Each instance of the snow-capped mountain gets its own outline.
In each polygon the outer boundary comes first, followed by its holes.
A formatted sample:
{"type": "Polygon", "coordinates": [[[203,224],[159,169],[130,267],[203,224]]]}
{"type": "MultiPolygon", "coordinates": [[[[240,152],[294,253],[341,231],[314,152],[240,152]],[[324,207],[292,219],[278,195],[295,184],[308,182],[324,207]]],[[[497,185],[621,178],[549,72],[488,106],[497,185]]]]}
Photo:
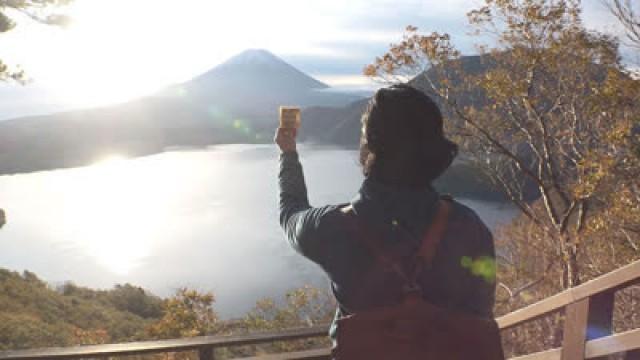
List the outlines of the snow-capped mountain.
{"type": "Polygon", "coordinates": [[[329,91],[330,87],[302,72],[266,50],[247,50],[222,64],[186,83],[173,88],[184,94],[195,103],[205,108],[215,108],[226,113],[231,113],[239,116],[251,118],[253,123],[258,124],[270,121],[280,105],[298,105],[303,107],[314,106],[343,106],[360,98],[356,95],[329,91]]]}
{"type": "Polygon", "coordinates": [[[266,50],[248,50],[188,82],[173,86],[152,96],[116,105],[95,109],[72,111],[42,116],[0,121],[0,174],[12,173],[84,165],[105,154],[118,153],[134,156],[156,153],[173,146],[204,146],[212,144],[257,142],[268,141],[277,122],[279,105],[320,106],[342,106],[362,98],[355,95],[328,91],[327,85],[305,74],[266,50]]]}
{"type": "Polygon", "coordinates": [[[283,87],[301,89],[327,89],[329,86],[309,76],[268,51],[261,49],[251,49],[243,52],[233,57],[204,74],[197,77],[190,82],[195,86],[214,87],[232,86],[236,88],[256,86],[257,85],[283,87]],[[273,82],[267,80],[278,80],[273,82]]]}

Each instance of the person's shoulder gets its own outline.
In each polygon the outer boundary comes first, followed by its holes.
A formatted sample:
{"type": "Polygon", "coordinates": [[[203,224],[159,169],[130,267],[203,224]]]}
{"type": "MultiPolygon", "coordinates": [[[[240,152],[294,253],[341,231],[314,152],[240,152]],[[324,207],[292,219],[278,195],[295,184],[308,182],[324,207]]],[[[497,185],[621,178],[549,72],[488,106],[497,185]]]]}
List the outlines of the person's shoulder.
{"type": "Polygon", "coordinates": [[[441,195],[441,200],[449,203],[451,207],[450,218],[452,220],[458,221],[475,222],[484,224],[483,222],[475,210],[464,204],[458,201],[449,195],[441,195]]]}
{"type": "Polygon", "coordinates": [[[351,203],[342,203],[344,204],[330,205],[322,207],[322,214],[317,225],[318,233],[325,237],[338,238],[342,238],[351,232],[356,223],[356,214],[351,203]]]}
{"type": "Polygon", "coordinates": [[[323,206],[317,209],[321,214],[319,217],[319,227],[333,227],[338,225],[343,222],[348,215],[348,209],[352,206],[348,203],[343,203],[345,204],[329,205],[323,206]]]}
{"type": "Polygon", "coordinates": [[[493,238],[491,232],[488,227],[480,217],[475,210],[449,196],[442,196],[443,200],[449,202],[451,205],[451,209],[449,217],[449,226],[455,228],[456,232],[465,234],[462,238],[478,243],[481,246],[492,246],[493,242],[493,238]]]}
{"type": "Polygon", "coordinates": [[[350,247],[351,242],[345,240],[350,238],[350,230],[353,224],[353,213],[349,211],[352,207],[348,204],[328,205],[318,209],[323,213],[317,219],[315,235],[317,239],[335,251],[347,251],[350,247]]]}

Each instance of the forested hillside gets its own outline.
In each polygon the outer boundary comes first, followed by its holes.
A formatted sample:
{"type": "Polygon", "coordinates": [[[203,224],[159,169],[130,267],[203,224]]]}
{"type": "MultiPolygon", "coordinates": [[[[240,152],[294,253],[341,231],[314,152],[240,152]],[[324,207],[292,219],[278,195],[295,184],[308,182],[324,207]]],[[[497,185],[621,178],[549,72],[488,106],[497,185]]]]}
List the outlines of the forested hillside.
{"type": "MultiPolygon", "coordinates": [[[[67,283],[54,287],[27,270],[21,273],[0,269],[0,351],[60,346],[100,344],[187,337],[215,334],[222,335],[238,334],[258,331],[275,330],[329,323],[336,305],[333,298],[325,291],[309,287],[294,289],[285,294],[284,300],[266,298],[257,302],[254,308],[242,318],[225,320],[220,319],[214,309],[215,299],[214,294],[181,287],[170,297],[162,299],[138,287],[129,284],[117,285],[111,290],[95,290],[67,283]]],[[[258,346],[252,346],[219,350],[217,355],[221,358],[252,355],[257,353],[274,352],[328,345],[324,339],[258,346]]],[[[190,358],[188,353],[175,358],[190,358]]]]}
{"type": "Polygon", "coordinates": [[[22,274],[0,269],[0,349],[11,349],[127,341],[143,338],[145,329],[153,322],[162,316],[162,299],[147,293],[142,289],[128,284],[117,286],[111,290],[93,290],[68,283],[54,288],[40,279],[33,273],[26,271],[22,274]]]}

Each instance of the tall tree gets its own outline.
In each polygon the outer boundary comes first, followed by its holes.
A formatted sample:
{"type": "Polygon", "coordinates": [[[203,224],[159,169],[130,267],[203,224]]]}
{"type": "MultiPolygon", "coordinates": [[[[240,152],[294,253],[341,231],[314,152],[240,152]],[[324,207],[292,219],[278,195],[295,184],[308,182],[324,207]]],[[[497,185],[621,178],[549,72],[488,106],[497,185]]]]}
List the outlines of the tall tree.
{"type": "MultiPolygon", "coordinates": [[[[44,24],[50,25],[61,26],[67,24],[69,20],[68,16],[61,15],[55,12],[58,7],[70,4],[73,0],[0,0],[0,33],[5,33],[15,28],[16,23],[9,15],[12,11],[24,14],[34,21],[44,24]]],[[[23,82],[25,78],[25,74],[22,69],[13,70],[0,59],[0,81],[14,81],[23,82]]]]}
{"type": "Polygon", "coordinates": [[[207,335],[215,331],[218,321],[217,315],[213,309],[214,297],[212,293],[202,293],[196,290],[185,288],[179,288],[173,296],[166,300],[163,306],[163,317],[158,321],[148,328],[148,335],[154,338],[177,338],[207,335]]]}
{"type": "Polygon", "coordinates": [[[410,81],[440,101],[448,118],[447,124],[464,150],[464,155],[486,172],[520,210],[536,230],[550,240],[551,257],[541,276],[547,276],[557,267],[561,268],[559,283],[563,289],[578,285],[582,282],[579,257],[584,250],[587,215],[606,189],[599,173],[604,168],[593,165],[600,153],[618,156],[619,150],[612,149],[609,137],[628,123],[637,112],[638,83],[628,76],[621,62],[617,40],[611,36],[587,30],[581,21],[581,4],[579,0],[484,0],[484,5],[468,14],[469,22],[474,29],[480,56],[476,58],[464,58],[451,42],[449,35],[440,33],[420,34],[416,27],[409,26],[402,41],[392,45],[388,52],[364,69],[365,74],[385,82],[410,81]],[[529,201],[530,188],[539,196],[539,201],[529,201]]]}
{"type": "MultiPolygon", "coordinates": [[[[59,26],[67,25],[70,20],[67,16],[55,13],[55,9],[68,4],[74,0],[0,0],[0,33],[5,33],[15,28],[16,22],[7,14],[13,11],[24,14],[34,21],[44,24],[59,26]]],[[[25,82],[25,72],[21,69],[12,69],[4,62],[0,59],[0,82],[9,81],[15,81],[21,83],[25,82]]],[[[0,228],[2,228],[6,221],[4,210],[0,209],[0,228]]]]}
{"type": "MultiPolygon", "coordinates": [[[[617,236],[626,247],[635,250],[636,258],[640,257],[640,186],[638,180],[640,176],[640,117],[636,107],[636,111],[621,117],[617,127],[608,134],[608,147],[592,154],[592,158],[587,164],[593,168],[599,176],[594,177],[592,183],[604,188],[606,196],[600,200],[604,203],[590,220],[589,228],[595,236],[608,237],[617,236]]],[[[640,56],[640,15],[637,1],[625,0],[606,0],[604,2],[625,30],[625,38],[621,39],[627,43],[636,54],[640,56]]],[[[617,88],[609,90],[625,95],[617,97],[623,101],[630,99],[637,104],[640,99],[640,89],[636,86],[629,86],[629,82],[623,81],[615,84],[617,88]]],[[[613,264],[618,266],[626,260],[619,248],[610,245],[613,264]]],[[[639,69],[630,69],[629,74],[636,77],[640,74],[639,69]]],[[[621,106],[616,103],[611,106],[621,106]]]]}
{"type": "Polygon", "coordinates": [[[640,15],[637,1],[634,5],[631,0],[606,0],[605,3],[609,9],[619,21],[623,27],[630,45],[640,51],[640,15]]]}

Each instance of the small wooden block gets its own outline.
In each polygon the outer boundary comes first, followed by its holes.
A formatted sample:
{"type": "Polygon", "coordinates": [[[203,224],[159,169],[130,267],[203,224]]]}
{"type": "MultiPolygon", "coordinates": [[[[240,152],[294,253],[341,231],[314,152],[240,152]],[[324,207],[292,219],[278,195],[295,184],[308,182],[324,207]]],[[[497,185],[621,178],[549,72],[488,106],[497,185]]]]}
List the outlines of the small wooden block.
{"type": "Polygon", "coordinates": [[[301,111],[299,107],[281,106],[280,109],[280,128],[299,128],[301,123],[301,111]]]}

